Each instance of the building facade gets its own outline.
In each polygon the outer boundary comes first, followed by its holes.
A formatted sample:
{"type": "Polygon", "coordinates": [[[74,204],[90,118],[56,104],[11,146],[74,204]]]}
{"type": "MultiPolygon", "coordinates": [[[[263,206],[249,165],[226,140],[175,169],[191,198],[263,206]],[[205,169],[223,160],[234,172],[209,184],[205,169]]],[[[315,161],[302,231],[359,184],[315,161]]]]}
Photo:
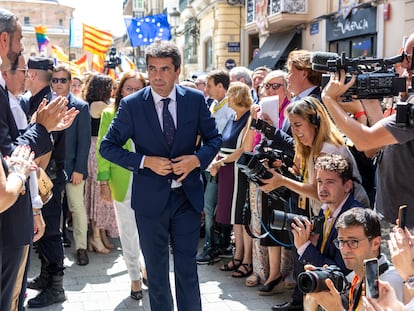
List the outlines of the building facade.
{"type": "MultiPolygon", "coordinates": [[[[0,6],[5,9],[12,11],[19,19],[22,25],[23,33],[23,41],[25,48],[25,54],[31,56],[36,55],[40,55],[36,38],[34,27],[40,24],[46,27],[47,31],[47,35],[51,44],[59,45],[69,56],[69,37],[70,21],[74,8],[62,5],[56,0],[37,0],[39,1],[23,0],[18,1],[16,0],[0,0],[0,6]]],[[[48,57],[52,55],[50,44],[49,43],[43,55],[48,57]]]]}

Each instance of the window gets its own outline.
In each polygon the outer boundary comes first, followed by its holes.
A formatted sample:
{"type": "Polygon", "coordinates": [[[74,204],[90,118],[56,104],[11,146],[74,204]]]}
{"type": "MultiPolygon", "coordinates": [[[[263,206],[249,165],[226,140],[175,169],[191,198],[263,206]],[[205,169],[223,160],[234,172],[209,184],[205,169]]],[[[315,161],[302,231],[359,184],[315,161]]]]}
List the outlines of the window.
{"type": "Polygon", "coordinates": [[[30,17],[29,16],[25,16],[24,19],[24,25],[30,25],[30,17]]]}

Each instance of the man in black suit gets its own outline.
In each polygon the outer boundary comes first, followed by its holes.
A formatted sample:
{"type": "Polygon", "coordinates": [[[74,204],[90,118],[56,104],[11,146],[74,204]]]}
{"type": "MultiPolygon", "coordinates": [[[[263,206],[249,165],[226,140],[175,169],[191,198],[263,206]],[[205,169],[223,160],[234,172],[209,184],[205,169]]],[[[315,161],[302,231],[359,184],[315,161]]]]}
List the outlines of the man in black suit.
{"type": "Polygon", "coordinates": [[[65,169],[68,179],[65,188],[68,207],[72,214],[73,224],[73,234],[75,245],[77,252],[77,265],[84,265],[88,264],[89,260],[86,249],[87,245],[87,233],[88,227],[86,209],[84,203],[84,190],[85,180],[88,175],[88,157],[91,141],[91,123],[88,104],[82,100],[74,96],[70,91],[72,79],[70,69],[64,64],[55,66],[52,76],[52,87],[54,92],[59,96],[65,96],[68,100],[68,107],[74,107],[81,112],[75,119],[73,123],[65,132],[66,149],[65,156],[65,169]]]}
{"type": "MultiPolygon", "coordinates": [[[[5,212],[0,215],[0,310],[10,310],[10,306],[18,272],[25,247],[30,244],[33,238],[34,218],[36,223],[40,221],[41,214],[33,215],[31,205],[29,193],[27,191],[5,212]]],[[[73,110],[67,111],[66,100],[59,97],[47,106],[43,102],[37,113],[36,122],[30,125],[23,134],[19,133],[10,108],[5,89],[0,86],[0,152],[5,155],[10,155],[17,145],[29,145],[37,156],[44,154],[51,150],[52,144],[49,133],[54,129],[63,129],[70,125],[77,113],[73,110]]],[[[15,62],[23,49],[21,42],[22,34],[22,27],[15,14],[0,8],[0,56],[3,61],[15,62]]]]}

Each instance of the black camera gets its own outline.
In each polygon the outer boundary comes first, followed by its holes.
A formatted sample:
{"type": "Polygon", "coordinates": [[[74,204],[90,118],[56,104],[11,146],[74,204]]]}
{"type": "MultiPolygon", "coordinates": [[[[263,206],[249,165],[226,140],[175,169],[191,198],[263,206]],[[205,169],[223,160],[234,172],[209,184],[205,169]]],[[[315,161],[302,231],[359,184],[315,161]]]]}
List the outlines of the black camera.
{"type": "Polygon", "coordinates": [[[336,289],[340,292],[343,290],[345,283],[345,278],[339,267],[332,265],[325,268],[319,267],[312,271],[308,271],[300,273],[297,279],[297,283],[299,290],[305,294],[314,292],[318,292],[328,290],[328,288],[325,283],[325,279],[330,279],[333,283],[336,289]]]}
{"type": "Polygon", "coordinates": [[[272,126],[265,121],[261,119],[252,119],[250,126],[250,128],[260,132],[260,133],[264,134],[265,137],[270,140],[273,140],[275,134],[276,128],[272,126]]]}
{"type": "Polygon", "coordinates": [[[114,69],[121,64],[121,59],[117,54],[116,48],[115,47],[111,47],[109,54],[108,54],[104,63],[104,67],[110,69],[114,69]]]}
{"type": "MultiPolygon", "coordinates": [[[[259,153],[245,152],[241,155],[236,164],[240,169],[248,178],[250,180],[260,187],[264,184],[259,179],[268,179],[272,177],[272,174],[268,171],[266,166],[263,165],[262,160],[266,158],[269,160],[269,163],[273,162],[281,157],[277,152],[282,152],[274,150],[276,153],[269,153],[263,154],[259,153]]],[[[268,193],[270,197],[276,200],[281,200],[287,202],[290,197],[290,190],[285,187],[280,187],[268,193]]]]}
{"type": "MultiPolygon", "coordinates": [[[[270,228],[276,230],[285,230],[292,231],[291,224],[295,222],[293,217],[296,217],[303,222],[303,220],[306,216],[290,213],[286,213],[282,211],[278,210],[273,210],[270,220],[270,228]]],[[[315,233],[321,233],[323,230],[324,220],[325,220],[323,216],[315,216],[311,218],[312,232],[315,233]]]]}
{"type": "MultiPolygon", "coordinates": [[[[354,84],[343,96],[344,100],[361,99],[381,99],[385,97],[397,96],[401,92],[406,92],[406,79],[398,76],[395,72],[392,65],[403,61],[403,55],[399,55],[394,57],[385,59],[373,58],[347,58],[343,52],[340,57],[337,53],[315,52],[312,57],[312,69],[316,71],[329,72],[339,72],[345,69],[346,77],[345,81],[349,82],[351,75],[356,74],[356,80],[354,84]]],[[[322,74],[322,88],[329,82],[330,74],[322,74]]]]}
{"type": "Polygon", "coordinates": [[[402,127],[410,127],[410,128],[414,127],[414,106],[412,103],[404,102],[399,102],[401,103],[397,103],[396,112],[396,125],[402,127]]]}

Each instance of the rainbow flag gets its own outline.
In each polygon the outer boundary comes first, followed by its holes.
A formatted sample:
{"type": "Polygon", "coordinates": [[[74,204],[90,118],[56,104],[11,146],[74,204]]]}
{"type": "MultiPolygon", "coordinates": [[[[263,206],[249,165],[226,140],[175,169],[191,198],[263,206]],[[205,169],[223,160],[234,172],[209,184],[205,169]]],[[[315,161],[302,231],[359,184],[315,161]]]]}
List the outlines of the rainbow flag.
{"type": "Polygon", "coordinates": [[[84,24],[83,25],[83,42],[82,46],[83,50],[91,52],[93,54],[98,55],[102,57],[105,57],[107,50],[111,47],[113,40],[111,32],[104,31],[94,27],[84,24]]]}
{"type": "Polygon", "coordinates": [[[42,25],[39,25],[35,26],[35,32],[38,45],[39,52],[43,52],[45,48],[49,42],[49,40],[46,34],[46,27],[42,25]]]}

